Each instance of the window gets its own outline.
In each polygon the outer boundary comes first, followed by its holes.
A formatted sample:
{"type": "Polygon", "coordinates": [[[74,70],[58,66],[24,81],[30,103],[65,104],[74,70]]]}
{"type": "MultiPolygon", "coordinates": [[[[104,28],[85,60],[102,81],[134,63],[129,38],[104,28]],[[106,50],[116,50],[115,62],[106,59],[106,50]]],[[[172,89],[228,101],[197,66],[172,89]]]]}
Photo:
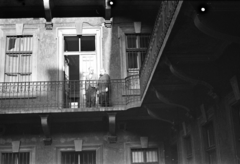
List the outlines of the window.
{"type": "Polygon", "coordinates": [[[234,141],[236,142],[234,142],[236,154],[240,154],[240,144],[239,140],[240,136],[240,130],[239,132],[240,126],[240,106],[239,106],[240,104],[238,103],[237,103],[233,105],[232,108],[232,121],[234,129],[233,128],[234,132],[234,141]]]}
{"type": "Polygon", "coordinates": [[[127,72],[127,76],[138,74],[142,64],[143,64],[149,43],[150,35],[146,34],[127,34],[126,37],[126,48],[127,72]]]}
{"type": "Polygon", "coordinates": [[[82,151],[80,152],[70,151],[68,152],[61,152],[61,164],[96,164],[96,151],[82,151]]]}
{"type": "Polygon", "coordinates": [[[95,51],[95,36],[80,36],[82,37],[74,36],[65,36],[64,39],[65,46],[64,47],[65,52],[70,51],[95,51]],[[80,41],[80,45],[79,43],[80,41]]]}
{"type": "Polygon", "coordinates": [[[83,80],[84,78],[84,72],[85,74],[88,72],[88,68],[90,67],[94,68],[94,73],[97,74],[96,59],[97,54],[96,53],[95,36],[80,36],[82,37],[76,36],[64,36],[64,55],[65,61],[69,61],[65,63],[65,77],[63,78],[70,80],[83,80]]]}
{"type": "Polygon", "coordinates": [[[32,77],[32,64],[33,44],[33,36],[31,35],[24,35],[20,36],[7,36],[6,41],[6,48],[5,63],[5,67],[4,82],[27,82],[31,81],[32,77]]]}
{"type": "Polygon", "coordinates": [[[147,51],[148,46],[150,37],[150,35],[146,34],[127,34],[126,37],[126,60],[127,74],[128,78],[126,82],[128,90],[129,89],[140,89],[139,74],[140,69],[142,64],[143,64],[147,51]]]}
{"type": "Polygon", "coordinates": [[[203,136],[205,149],[206,159],[207,164],[217,164],[216,151],[215,139],[214,130],[213,121],[209,121],[206,125],[203,126],[203,136]]]}
{"type": "Polygon", "coordinates": [[[187,163],[190,164],[192,161],[192,149],[191,136],[189,135],[185,137],[184,140],[184,144],[186,157],[187,163]]]}
{"type": "Polygon", "coordinates": [[[154,148],[147,148],[145,149],[142,148],[138,149],[132,149],[131,151],[131,155],[132,159],[131,157],[132,164],[157,164],[159,163],[158,156],[158,150],[154,148]]]}
{"type": "Polygon", "coordinates": [[[2,152],[1,155],[1,164],[30,164],[30,152],[24,152],[14,153],[6,152],[2,152]]]}

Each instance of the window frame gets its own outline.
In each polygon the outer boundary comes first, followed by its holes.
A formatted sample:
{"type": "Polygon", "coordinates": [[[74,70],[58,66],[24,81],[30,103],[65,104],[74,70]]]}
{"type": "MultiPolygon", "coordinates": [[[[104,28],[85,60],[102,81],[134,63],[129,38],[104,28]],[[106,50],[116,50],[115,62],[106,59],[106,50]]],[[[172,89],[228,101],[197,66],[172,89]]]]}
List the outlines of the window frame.
{"type": "MultiPolygon", "coordinates": [[[[82,151],[86,151],[88,150],[92,151],[96,151],[96,164],[103,164],[103,146],[101,145],[89,145],[87,144],[85,145],[86,144],[82,145],[82,151]]],[[[75,147],[72,145],[57,145],[55,146],[56,150],[56,163],[62,164],[61,163],[61,152],[74,151],[75,151],[75,147]]]]}
{"type": "MultiPolygon", "coordinates": [[[[31,38],[32,42],[32,47],[30,48],[33,48],[33,35],[12,35],[7,37],[6,41],[7,40],[5,44],[6,48],[5,55],[5,68],[4,75],[5,73],[4,81],[5,83],[9,83],[10,82],[6,82],[6,77],[9,76],[17,76],[17,80],[12,82],[31,82],[32,80],[32,64],[33,50],[29,51],[11,51],[7,46],[7,45],[9,46],[10,45],[10,41],[12,38],[16,38],[15,42],[15,46],[13,47],[17,46],[19,49],[20,44],[19,43],[21,39],[22,41],[22,38],[31,38]],[[16,62],[17,64],[17,72],[7,72],[6,68],[7,63],[6,62],[7,58],[9,58],[9,61],[11,56],[14,56],[18,58],[16,62]],[[23,68],[24,64],[21,64],[21,60],[25,57],[23,56],[30,56],[30,60],[29,61],[30,67],[29,65],[31,71],[29,72],[21,72],[21,71],[23,68]],[[30,75],[30,77],[29,81],[20,81],[21,73],[26,75],[30,75]],[[17,41],[18,43],[16,46],[17,41]]],[[[14,65],[12,62],[11,65],[14,65]]]]}
{"type": "MultiPolygon", "coordinates": [[[[124,144],[124,152],[125,162],[123,163],[128,164],[135,164],[133,163],[132,162],[132,149],[142,149],[141,143],[139,142],[127,142],[125,143],[124,144]]],[[[158,162],[157,162],[158,164],[165,163],[164,145],[162,142],[161,142],[157,144],[153,142],[149,142],[148,145],[147,149],[156,149],[158,153],[157,156],[158,154],[158,162]]]]}
{"type": "MultiPolygon", "coordinates": [[[[15,28],[2,28],[0,31],[2,30],[2,32],[0,32],[0,37],[2,38],[0,41],[0,82],[5,82],[4,78],[5,72],[5,63],[6,49],[7,37],[10,36],[17,36],[15,28]]],[[[31,63],[32,67],[32,76],[30,82],[38,81],[37,80],[37,51],[38,47],[37,36],[38,28],[24,28],[22,35],[31,35],[33,39],[33,46],[31,63]]]]}
{"type": "Polygon", "coordinates": [[[193,145],[192,138],[190,134],[187,134],[187,135],[183,137],[184,146],[185,158],[187,162],[188,163],[192,161],[193,161],[193,145]],[[188,146],[190,146],[190,150],[188,150],[188,146]],[[187,144],[191,143],[190,144],[190,145],[187,144]],[[191,152],[188,152],[189,151],[191,152]]]}
{"type": "MultiPolygon", "coordinates": [[[[239,100],[236,100],[235,95],[234,97],[233,93],[229,95],[228,106],[226,107],[230,110],[227,110],[228,112],[230,123],[232,128],[231,129],[232,139],[232,143],[235,155],[236,154],[240,154],[240,146],[239,139],[240,134],[239,130],[240,126],[240,105],[239,100]]],[[[238,158],[236,158],[235,161],[238,161],[238,158]]]]}
{"type": "MultiPolygon", "coordinates": [[[[95,157],[95,163],[92,164],[97,164],[96,158],[96,150],[85,150],[81,151],[77,151],[79,152],[75,151],[62,151],[60,152],[61,156],[61,164],[65,164],[69,162],[65,162],[68,161],[70,159],[71,162],[71,158],[74,154],[75,158],[73,163],[81,163],[81,158],[82,160],[83,154],[84,154],[88,152],[93,153],[95,155],[94,159],[95,157]],[[63,154],[67,155],[68,153],[68,157],[67,159],[65,155],[65,160],[64,162],[64,158],[63,154]]],[[[91,164],[93,162],[92,160],[91,164]]]]}
{"type": "MultiPolygon", "coordinates": [[[[31,35],[33,40],[33,47],[31,60],[31,64],[32,68],[31,67],[32,73],[31,80],[28,82],[5,82],[4,78],[5,76],[5,63],[6,57],[5,59],[6,54],[6,50],[7,46],[6,45],[8,36],[15,36],[17,35],[16,30],[17,29],[12,27],[8,28],[6,27],[0,29],[0,37],[3,39],[0,39],[0,83],[2,88],[0,89],[4,89],[5,85],[10,85],[10,87],[13,86],[17,85],[16,89],[17,88],[18,88],[18,84],[20,84],[19,86],[28,87],[31,82],[33,82],[37,81],[37,70],[38,42],[38,36],[39,28],[29,28],[27,27],[23,29],[22,35],[31,35]]],[[[7,91],[6,93],[1,90],[0,93],[0,98],[8,99],[17,98],[32,97],[36,97],[36,94],[29,94],[18,92],[20,93],[17,92],[13,94],[11,93],[10,95],[7,91]]]]}
{"type": "Polygon", "coordinates": [[[210,163],[209,162],[209,157],[212,152],[216,153],[215,154],[215,156],[216,164],[218,161],[217,146],[216,133],[214,124],[214,120],[212,119],[211,119],[206,122],[206,123],[202,125],[201,130],[202,134],[203,148],[204,156],[204,160],[206,163],[207,164],[212,164],[210,163]],[[212,131],[213,136],[212,136],[214,140],[214,144],[212,145],[208,145],[209,143],[209,137],[207,135],[207,128],[211,125],[213,130],[212,131]]]}
{"type": "Polygon", "coordinates": [[[152,164],[158,164],[159,162],[159,154],[158,150],[159,152],[158,148],[153,148],[155,147],[151,148],[131,148],[131,164],[136,164],[138,163],[134,163],[132,159],[133,159],[133,150],[140,150],[138,151],[143,152],[143,157],[144,161],[138,164],[149,164],[147,163],[152,164]],[[157,162],[147,162],[146,159],[146,152],[149,150],[155,150],[157,153],[157,162]]]}
{"type": "Polygon", "coordinates": [[[83,28],[82,31],[82,35],[85,36],[95,36],[95,51],[79,51],[65,52],[64,49],[64,37],[67,36],[77,36],[77,32],[75,27],[58,27],[56,29],[58,40],[58,45],[57,43],[58,49],[58,53],[57,58],[58,56],[59,73],[59,81],[63,81],[64,79],[64,55],[71,55],[90,54],[96,54],[96,58],[97,66],[96,68],[98,72],[95,73],[98,74],[99,74],[100,69],[102,66],[102,31],[101,27],[87,28],[83,28]]]}
{"type": "MultiPolygon", "coordinates": [[[[126,45],[126,35],[129,34],[137,34],[139,33],[135,33],[135,31],[134,26],[129,26],[131,25],[128,24],[124,25],[118,26],[118,31],[119,47],[120,58],[121,72],[121,78],[124,79],[127,77],[127,62],[126,45]]],[[[142,26],[141,31],[139,34],[150,34],[150,38],[151,36],[152,30],[151,28],[146,26],[142,26]]]]}
{"type": "MultiPolygon", "coordinates": [[[[142,58],[141,52],[145,52],[147,53],[148,48],[148,44],[147,47],[143,48],[140,47],[140,37],[145,35],[149,37],[149,43],[150,41],[151,34],[149,33],[136,33],[138,34],[134,33],[127,33],[126,35],[125,33],[125,38],[126,38],[125,42],[126,46],[125,44],[126,50],[125,48],[126,54],[126,64],[127,76],[131,76],[131,72],[136,72],[138,75],[141,68],[143,59],[142,58]],[[129,67],[128,61],[129,63],[128,52],[137,52],[137,68],[129,68],[128,65],[129,67]],[[134,48],[128,48],[128,36],[132,36],[130,35],[135,36],[136,36],[136,47],[134,48]],[[131,70],[133,71],[129,71],[130,70],[131,70]]],[[[132,75],[135,75],[135,73],[133,74],[132,75]]]]}
{"type": "MultiPolygon", "coordinates": [[[[20,146],[19,151],[20,152],[29,152],[29,164],[35,164],[35,154],[36,150],[35,146],[20,146]]],[[[3,153],[13,153],[12,151],[12,147],[7,146],[5,147],[1,146],[0,149],[0,160],[1,162],[2,154],[3,153]]]]}

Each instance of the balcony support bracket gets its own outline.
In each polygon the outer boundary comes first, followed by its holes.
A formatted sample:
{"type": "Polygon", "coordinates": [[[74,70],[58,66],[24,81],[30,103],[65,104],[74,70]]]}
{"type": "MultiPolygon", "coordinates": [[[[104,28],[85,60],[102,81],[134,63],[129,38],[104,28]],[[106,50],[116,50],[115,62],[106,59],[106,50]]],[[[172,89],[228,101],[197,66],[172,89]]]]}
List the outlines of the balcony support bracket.
{"type": "Polygon", "coordinates": [[[53,7],[50,7],[54,5],[49,3],[51,2],[52,3],[50,0],[43,0],[43,2],[45,13],[45,17],[46,21],[45,26],[46,30],[52,30],[53,26],[53,23],[51,22],[52,20],[52,13],[51,9],[52,10],[51,8],[53,7]]]}
{"type": "Polygon", "coordinates": [[[116,113],[108,113],[109,126],[109,130],[110,136],[108,136],[108,140],[110,143],[114,143],[117,142],[116,129],[116,113]]]}
{"type": "Polygon", "coordinates": [[[40,115],[42,128],[45,136],[45,139],[43,139],[45,145],[51,145],[52,141],[52,139],[50,135],[50,130],[48,120],[48,116],[50,115],[40,115]]]}

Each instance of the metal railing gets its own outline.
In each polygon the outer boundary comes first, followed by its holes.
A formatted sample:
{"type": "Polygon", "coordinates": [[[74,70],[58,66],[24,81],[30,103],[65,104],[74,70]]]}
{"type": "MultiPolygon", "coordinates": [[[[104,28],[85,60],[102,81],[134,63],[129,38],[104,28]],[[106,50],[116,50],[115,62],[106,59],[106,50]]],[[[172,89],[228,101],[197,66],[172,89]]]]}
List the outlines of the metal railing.
{"type": "Polygon", "coordinates": [[[151,78],[151,74],[154,72],[155,66],[158,62],[161,55],[160,50],[164,48],[164,41],[169,35],[166,34],[173,28],[169,28],[174,22],[175,21],[174,16],[176,17],[176,16],[180,9],[181,5],[184,2],[178,0],[174,1],[170,1],[164,0],[163,2],[162,0],[159,10],[155,23],[147,52],[143,63],[140,70],[141,93],[141,99],[143,99],[144,93],[146,93],[148,87],[148,83],[151,78]]]}
{"type": "Polygon", "coordinates": [[[130,84],[134,82],[134,77],[131,77],[131,80],[127,79],[116,79],[108,81],[89,80],[87,81],[82,80],[76,81],[50,81],[28,82],[10,82],[0,83],[0,109],[27,109],[40,108],[44,109],[55,108],[89,108],[108,107],[112,107],[126,105],[132,102],[136,102],[140,100],[140,92],[139,88],[133,88],[137,85],[130,84]]]}

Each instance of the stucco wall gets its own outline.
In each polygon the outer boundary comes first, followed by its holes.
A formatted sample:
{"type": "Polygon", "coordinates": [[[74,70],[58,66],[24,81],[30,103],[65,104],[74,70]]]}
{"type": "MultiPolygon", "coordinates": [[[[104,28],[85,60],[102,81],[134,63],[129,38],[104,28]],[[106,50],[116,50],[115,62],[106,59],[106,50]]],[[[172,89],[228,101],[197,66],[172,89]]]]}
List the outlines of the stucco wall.
{"type": "MultiPolygon", "coordinates": [[[[217,159],[218,164],[224,164],[235,163],[236,161],[236,157],[234,156],[235,152],[234,153],[233,131],[233,127],[231,123],[231,108],[229,108],[229,100],[228,102],[225,98],[223,99],[218,99],[210,105],[214,107],[214,115],[212,119],[214,124],[215,136],[215,140],[217,159]]],[[[205,151],[204,144],[203,140],[202,127],[205,123],[201,123],[202,118],[202,114],[197,119],[192,121],[187,124],[190,128],[190,132],[188,133],[191,137],[193,156],[192,154],[193,159],[192,159],[194,164],[200,164],[205,163],[206,158],[205,155],[205,151]]],[[[183,132],[182,130],[178,137],[178,147],[179,145],[178,151],[180,151],[178,155],[179,155],[179,164],[183,164],[187,162],[186,151],[183,138],[184,138],[183,132]]],[[[205,106],[205,108],[208,108],[209,106],[205,106]]]]}
{"type": "MultiPolygon", "coordinates": [[[[37,81],[54,81],[59,80],[59,69],[58,56],[61,52],[58,52],[58,42],[57,29],[65,27],[75,28],[75,22],[82,21],[83,23],[83,28],[92,28],[96,27],[101,28],[102,40],[101,50],[102,58],[100,68],[105,68],[110,75],[112,79],[119,79],[122,77],[121,74],[122,67],[121,62],[127,62],[125,61],[121,61],[122,59],[120,51],[119,31],[118,30],[119,27],[123,27],[127,29],[128,33],[135,33],[134,28],[133,22],[137,22],[141,19],[137,17],[130,17],[128,16],[124,17],[114,17],[112,20],[112,28],[106,28],[104,25],[104,18],[53,18],[52,22],[53,24],[53,30],[46,30],[45,25],[45,19],[42,18],[38,19],[30,19],[32,18],[24,19],[0,19],[0,28],[10,28],[14,29],[16,24],[23,24],[23,31],[27,28],[37,28],[37,55],[37,73],[37,81]]],[[[152,28],[154,23],[154,18],[145,20],[144,18],[141,23],[141,32],[147,33],[151,33],[152,28]]]]}
{"type": "MultiPolygon", "coordinates": [[[[100,151],[101,159],[103,164],[124,164],[128,163],[130,159],[126,158],[127,154],[125,154],[130,152],[126,150],[126,143],[134,143],[139,145],[139,148],[141,148],[140,141],[140,135],[130,132],[124,132],[122,131],[117,134],[118,139],[116,143],[109,143],[107,139],[109,133],[103,132],[80,133],[70,134],[52,135],[52,139],[53,141],[51,145],[45,146],[43,143],[44,136],[40,135],[36,136],[30,135],[20,135],[0,137],[0,151],[7,147],[11,149],[11,142],[17,140],[21,142],[20,148],[29,146],[35,148],[35,164],[55,164],[57,160],[57,151],[59,147],[74,148],[74,140],[80,139],[83,140],[83,147],[92,146],[96,145],[97,146],[101,146],[101,153],[100,151]]],[[[163,153],[163,145],[160,139],[158,139],[162,137],[152,133],[149,137],[149,143],[153,144],[157,147],[159,147],[160,153],[163,153]]],[[[160,158],[164,156],[163,154],[160,154],[160,158]]],[[[160,161],[164,161],[162,158],[160,161]]],[[[148,135],[150,134],[145,134],[148,135]]]]}

